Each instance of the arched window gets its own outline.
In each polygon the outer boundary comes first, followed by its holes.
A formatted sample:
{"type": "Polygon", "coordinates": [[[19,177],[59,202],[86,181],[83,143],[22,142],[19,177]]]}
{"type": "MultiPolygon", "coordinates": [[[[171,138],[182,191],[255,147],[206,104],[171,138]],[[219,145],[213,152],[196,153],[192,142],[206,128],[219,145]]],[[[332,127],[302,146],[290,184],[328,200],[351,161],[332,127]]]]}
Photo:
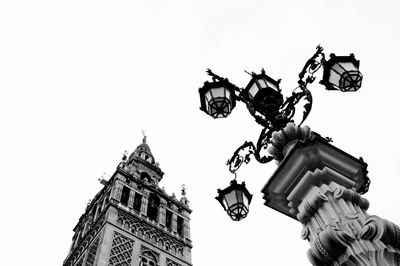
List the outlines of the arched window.
{"type": "Polygon", "coordinates": [[[127,206],[128,204],[130,193],[130,189],[128,187],[124,186],[123,186],[121,195],[121,199],[120,200],[121,204],[127,206]]]}
{"type": "Polygon", "coordinates": [[[142,195],[138,193],[135,193],[133,205],[133,210],[138,211],[136,212],[140,212],[142,201],[142,195]]]}
{"type": "Polygon", "coordinates": [[[147,216],[149,219],[157,221],[159,207],[160,203],[160,199],[154,194],[150,194],[149,201],[148,200],[147,216]]]}
{"type": "Polygon", "coordinates": [[[147,251],[143,251],[140,257],[141,257],[140,266],[157,266],[157,259],[155,255],[150,251],[146,250],[147,251]]]}
{"type": "Polygon", "coordinates": [[[184,236],[184,219],[180,216],[178,216],[177,219],[177,232],[180,236],[184,236]]]}
{"type": "Polygon", "coordinates": [[[140,178],[142,181],[145,181],[149,183],[153,183],[153,181],[149,174],[145,172],[142,172],[140,178]]]}

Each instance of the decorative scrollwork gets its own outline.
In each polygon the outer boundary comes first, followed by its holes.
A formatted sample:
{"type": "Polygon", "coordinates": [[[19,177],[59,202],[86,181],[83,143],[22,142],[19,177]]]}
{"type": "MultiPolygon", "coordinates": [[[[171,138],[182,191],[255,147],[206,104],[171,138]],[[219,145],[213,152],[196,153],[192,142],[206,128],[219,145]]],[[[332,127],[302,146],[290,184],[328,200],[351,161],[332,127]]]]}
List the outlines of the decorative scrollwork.
{"type": "Polygon", "coordinates": [[[368,192],[371,181],[369,177],[368,176],[364,177],[366,178],[366,182],[364,182],[362,186],[359,188],[357,192],[361,194],[362,195],[366,193],[367,192],[368,192]]]}
{"type": "Polygon", "coordinates": [[[231,158],[227,162],[230,172],[235,173],[240,167],[244,163],[248,164],[250,161],[250,155],[253,155],[256,160],[261,163],[266,163],[270,162],[273,158],[273,156],[263,156],[261,152],[262,150],[266,150],[271,139],[272,130],[268,128],[264,128],[261,132],[256,146],[252,141],[246,141],[238,148],[236,150],[231,158]]]}
{"type": "Polygon", "coordinates": [[[313,56],[308,60],[307,61],[302,70],[299,74],[299,78],[298,84],[301,86],[306,86],[311,83],[313,83],[315,79],[314,74],[324,63],[325,61],[325,54],[321,51],[323,51],[323,49],[319,44],[316,49],[318,49],[317,50],[313,56]],[[307,76],[304,75],[307,74],[307,76]]]}
{"type": "Polygon", "coordinates": [[[207,69],[207,71],[206,71],[209,76],[211,76],[212,80],[215,81],[221,81],[226,80],[228,79],[219,76],[214,73],[213,73],[211,69],[207,69]]]}
{"type": "Polygon", "coordinates": [[[295,108],[298,103],[302,100],[305,100],[306,102],[303,107],[304,108],[303,112],[303,116],[302,120],[297,124],[300,125],[305,121],[309,114],[311,110],[312,104],[312,95],[310,91],[304,86],[300,86],[293,90],[293,91],[291,96],[282,104],[281,111],[288,121],[289,122],[291,121],[295,113],[295,108]]]}
{"type": "MultiPolygon", "coordinates": [[[[307,85],[315,81],[314,73],[325,63],[325,57],[322,46],[318,46],[314,55],[307,61],[299,75],[298,87],[293,90],[292,95],[288,97],[283,101],[277,98],[273,103],[268,106],[260,106],[251,99],[248,94],[244,93],[244,90],[235,86],[235,90],[240,93],[235,97],[240,101],[244,102],[251,115],[254,117],[256,122],[264,127],[255,146],[250,140],[243,143],[234,153],[227,163],[231,172],[235,173],[243,163],[249,163],[251,154],[259,163],[269,163],[273,158],[273,156],[265,156],[261,155],[262,151],[267,148],[269,143],[271,143],[271,136],[273,131],[278,131],[284,127],[290,122],[294,122],[293,118],[296,112],[296,106],[302,101],[304,102],[303,109],[303,115],[301,121],[297,122],[296,125],[301,125],[306,119],[311,111],[312,105],[312,93],[307,89],[307,85]]],[[[213,79],[218,81],[227,80],[215,74],[208,68],[207,72],[213,79]]],[[[254,77],[255,73],[248,73],[254,77]]],[[[263,69],[261,73],[265,73],[263,69]]]]}

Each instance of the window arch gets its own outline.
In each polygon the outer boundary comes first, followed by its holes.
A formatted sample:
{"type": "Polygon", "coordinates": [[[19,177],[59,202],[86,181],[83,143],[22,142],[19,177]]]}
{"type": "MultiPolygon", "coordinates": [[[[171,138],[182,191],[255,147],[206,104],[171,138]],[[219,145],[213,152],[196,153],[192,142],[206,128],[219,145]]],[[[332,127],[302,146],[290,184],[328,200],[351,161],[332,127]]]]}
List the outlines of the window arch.
{"type": "Polygon", "coordinates": [[[145,251],[143,251],[140,257],[141,257],[140,266],[157,266],[157,258],[151,251],[147,250],[145,251]]]}
{"type": "Polygon", "coordinates": [[[160,198],[154,194],[150,194],[148,204],[147,212],[147,216],[149,219],[157,221],[159,208],[160,202],[160,198]]]}

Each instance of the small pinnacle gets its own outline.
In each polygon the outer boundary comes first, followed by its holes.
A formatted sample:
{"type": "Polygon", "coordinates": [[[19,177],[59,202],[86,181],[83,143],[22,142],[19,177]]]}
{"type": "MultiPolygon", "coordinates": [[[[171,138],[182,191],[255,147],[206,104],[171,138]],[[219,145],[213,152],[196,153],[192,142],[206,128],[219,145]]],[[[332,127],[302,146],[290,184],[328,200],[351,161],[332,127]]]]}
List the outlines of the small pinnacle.
{"type": "Polygon", "coordinates": [[[126,149],[122,154],[123,154],[122,159],[122,161],[126,161],[128,152],[126,149]]]}
{"type": "Polygon", "coordinates": [[[182,188],[181,191],[181,195],[184,197],[186,194],[186,190],[187,188],[185,184],[182,184],[181,187],[182,188]]]}
{"type": "Polygon", "coordinates": [[[147,137],[145,133],[145,130],[142,129],[143,139],[143,143],[147,143],[147,137]]]}

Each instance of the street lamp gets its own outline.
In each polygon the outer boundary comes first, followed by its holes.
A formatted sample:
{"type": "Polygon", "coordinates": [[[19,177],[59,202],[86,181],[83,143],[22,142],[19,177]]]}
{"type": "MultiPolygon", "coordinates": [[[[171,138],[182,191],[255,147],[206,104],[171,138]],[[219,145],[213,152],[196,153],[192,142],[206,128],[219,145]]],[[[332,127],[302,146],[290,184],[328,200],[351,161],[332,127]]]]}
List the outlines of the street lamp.
{"type": "Polygon", "coordinates": [[[329,60],[325,63],[326,69],[324,72],[323,77],[320,83],[326,86],[327,90],[340,90],[345,92],[348,91],[357,91],[361,86],[362,79],[362,75],[358,69],[359,65],[359,61],[355,59],[354,54],[352,54],[349,56],[336,56],[335,54],[331,54],[329,60]]]}
{"type": "Polygon", "coordinates": [[[249,205],[251,201],[252,196],[247,189],[244,182],[242,184],[238,184],[236,180],[232,180],[229,186],[222,190],[218,189],[218,195],[216,198],[231,218],[233,221],[238,221],[246,217],[248,213],[249,209],[249,205]]]}
{"type": "Polygon", "coordinates": [[[313,266],[370,266],[381,265],[396,266],[400,265],[400,227],[389,221],[367,213],[369,202],[362,195],[368,191],[370,180],[367,175],[367,165],[362,158],[356,158],[331,144],[332,140],[321,136],[306,126],[300,126],[310,113],[312,105],[312,96],[307,86],[315,81],[315,73],[322,68],[324,72],[321,82],[328,90],[337,90],[345,92],[356,91],[361,87],[362,75],[359,70],[359,61],[353,56],[335,56],[333,53],[327,62],[319,45],[316,52],[306,63],[299,75],[298,85],[289,97],[284,98],[279,87],[279,81],[269,77],[263,69],[260,74],[252,73],[250,82],[243,90],[210,70],[206,71],[214,80],[210,83],[206,82],[199,91],[202,105],[201,109],[214,118],[227,117],[235,106],[235,101],[244,102],[250,113],[263,128],[256,144],[247,141],[239,147],[228,161],[229,171],[235,174],[235,178],[227,188],[218,191],[217,199],[233,221],[239,221],[247,216],[252,195],[246,189],[244,183],[240,185],[236,181],[236,172],[243,163],[249,163],[252,154],[259,163],[267,163],[274,160],[278,163],[278,167],[262,189],[265,205],[303,224],[301,237],[309,242],[311,247],[307,254],[313,266]],[[294,115],[301,100],[305,101],[302,120],[295,125],[294,115]],[[265,148],[270,155],[262,155],[265,148]]]}
{"type": "Polygon", "coordinates": [[[201,104],[200,110],[205,112],[214,118],[222,118],[227,117],[235,106],[236,102],[235,93],[234,94],[235,87],[226,79],[219,79],[213,78],[213,82],[206,81],[203,87],[199,89],[201,104]]]}
{"type": "MultiPolygon", "coordinates": [[[[262,155],[262,151],[266,149],[272,142],[272,133],[277,132],[286,126],[289,122],[293,122],[293,118],[296,111],[296,105],[303,99],[306,103],[303,112],[303,119],[297,124],[301,125],[310,113],[312,105],[312,96],[310,92],[307,88],[307,85],[313,83],[315,79],[314,73],[322,67],[324,71],[321,83],[329,90],[356,91],[361,85],[362,75],[358,69],[359,65],[359,61],[355,59],[354,55],[346,56],[335,56],[333,53],[328,61],[326,61],[322,46],[318,46],[314,55],[307,61],[300,74],[297,88],[293,91],[291,95],[284,100],[284,97],[279,86],[280,80],[276,80],[267,75],[263,68],[260,74],[250,73],[251,78],[248,84],[244,89],[238,87],[227,79],[214,74],[209,68],[207,71],[208,75],[212,77],[212,82],[206,81],[199,90],[201,107],[199,108],[213,118],[225,118],[231,113],[235,106],[237,100],[245,103],[250,113],[263,128],[256,144],[252,142],[247,141],[236,150],[231,158],[228,161],[229,169],[233,174],[239,169],[243,162],[248,163],[252,154],[259,163],[267,163],[274,159],[281,159],[280,155],[262,155]]],[[[268,150],[274,150],[275,146],[270,146],[268,150]]],[[[227,211],[227,207],[223,208],[227,211]]]]}

